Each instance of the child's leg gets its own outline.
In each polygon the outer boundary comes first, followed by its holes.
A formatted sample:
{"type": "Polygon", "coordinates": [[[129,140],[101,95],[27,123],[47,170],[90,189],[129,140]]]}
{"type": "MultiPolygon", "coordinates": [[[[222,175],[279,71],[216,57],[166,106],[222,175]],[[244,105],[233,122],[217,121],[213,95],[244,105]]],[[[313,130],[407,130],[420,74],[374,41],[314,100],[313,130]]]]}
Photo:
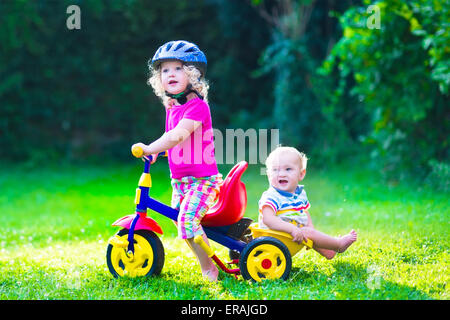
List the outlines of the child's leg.
{"type": "Polygon", "coordinates": [[[308,227],[303,227],[302,230],[307,238],[313,240],[313,248],[320,253],[325,255],[326,257],[331,256],[331,252],[323,251],[323,249],[332,250],[341,253],[345,251],[352,243],[356,241],[357,237],[356,231],[352,230],[346,235],[342,237],[338,238],[332,237],[312,228],[308,227]]]}
{"type": "MultiPolygon", "coordinates": [[[[193,237],[185,240],[186,244],[188,245],[191,250],[196,256],[200,264],[203,275],[208,277],[212,281],[216,281],[219,273],[217,268],[214,264],[211,258],[208,257],[203,249],[193,241],[193,237]]],[[[209,245],[208,239],[204,233],[203,236],[203,240],[209,245]]],[[[178,227],[178,223],[174,221],[174,224],[178,227]]]]}
{"type": "MultiPolygon", "coordinates": [[[[336,255],[336,251],[328,249],[321,248],[315,247],[313,245],[313,249],[320,254],[329,260],[330,260],[336,255]]],[[[314,229],[314,226],[311,218],[308,212],[308,227],[314,229]]]]}
{"type": "MultiPolygon", "coordinates": [[[[329,260],[330,260],[336,255],[336,251],[328,249],[321,248],[315,247],[313,245],[313,249],[320,254],[329,260]]],[[[312,221],[311,217],[307,211],[308,220],[307,227],[314,229],[315,229],[312,221]]]]}
{"type": "Polygon", "coordinates": [[[190,189],[186,192],[185,196],[181,202],[177,225],[180,238],[185,239],[187,243],[194,253],[199,261],[202,272],[202,274],[212,281],[216,281],[218,274],[218,270],[211,258],[209,258],[202,248],[193,241],[193,238],[197,235],[202,235],[205,242],[209,245],[208,240],[200,224],[201,220],[211,205],[213,204],[218,192],[214,184],[207,180],[203,180],[190,183],[190,189]]]}
{"type": "MultiPolygon", "coordinates": [[[[213,262],[211,258],[209,258],[205,251],[197,244],[193,241],[193,237],[185,240],[186,242],[196,256],[201,266],[202,274],[212,281],[216,281],[218,276],[219,271],[213,262]]],[[[209,245],[208,239],[204,233],[202,236],[204,241],[209,245]]]]}
{"type": "Polygon", "coordinates": [[[331,260],[336,255],[336,251],[328,249],[318,248],[313,245],[313,249],[320,254],[329,260],[331,260]]]}

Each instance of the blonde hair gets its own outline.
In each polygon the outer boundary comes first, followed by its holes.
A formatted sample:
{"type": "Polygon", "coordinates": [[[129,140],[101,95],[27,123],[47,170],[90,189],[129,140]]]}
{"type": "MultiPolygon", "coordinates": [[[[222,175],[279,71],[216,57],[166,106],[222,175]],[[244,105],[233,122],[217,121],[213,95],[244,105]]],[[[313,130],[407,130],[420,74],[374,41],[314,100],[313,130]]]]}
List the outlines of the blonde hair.
{"type": "Polygon", "coordinates": [[[270,170],[272,166],[274,159],[280,158],[283,154],[290,153],[295,155],[298,156],[300,170],[302,170],[306,169],[307,165],[307,161],[308,159],[304,153],[299,151],[295,148],[293,147],[283,146],[279,146],[273,150],[266,159],[265,164],[268,170],[270,170]]]}
{"type": "MultiPolygon", "coordinates": [[[[207,81],[202,77],[199,69],[192,65],[184,65],[183,63],[183,68],[188,78],[193,90],[196,90],[199,94],[203,96],[203,100],[208,103],[208,95],[209,85],[207,81]]],[[[165,93],[165,91],[162,85],[161,76],[161,67],[156,68],[156,69],[150,66],[150,76],[147,82],[153,89],[154,93],[159,97],[166,107],[170,99],[165,93]]]]}

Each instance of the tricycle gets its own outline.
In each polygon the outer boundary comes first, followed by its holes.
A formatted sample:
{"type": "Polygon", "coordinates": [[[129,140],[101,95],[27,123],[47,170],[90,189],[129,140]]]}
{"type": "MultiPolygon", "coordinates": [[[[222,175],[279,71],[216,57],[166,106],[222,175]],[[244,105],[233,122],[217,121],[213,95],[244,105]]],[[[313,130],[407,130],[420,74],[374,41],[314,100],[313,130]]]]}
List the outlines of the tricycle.
{"type": "MultiPolygon", "coordinates": [[[[253,220],[244,216],[247,203],[247,196],[245,184],[240,180],[248,165],[247,161],[241,161],[231,169],[221,185],[218,198],[201,221],[204,231],[209,239],[229,249],[229,254],[231,261],[227,262],[228,267],[218,258],[213,249],[204,242],[202,236],[198,236],[193,240],[200,245],[221,270],[236,277],[240,275],[246,280],[259,281],[266,279],[288,279],[292,265],[292,257],[304,247],[312,249],[312,241],[300,243],[294,242],[290,234],[273,230],[259,228],[253,220]]],[[[126,276],[133,277],[157,275],[161,273],[165,259],[164,248],[158,234],[162,235],[163,231],[157,222],[146,214],[149,209],[177,222],[177,210],[149,196],[152,183],[150,172],[152,157],[144,157],[144,170],[140,178],[136,191],[135,202],[136,208],[134,213],[123,217],[111,224],[121,228],[108,242],[106,257],[108,269],[115,278],[126,276]]],[[[138,158],[142,157],[144,151],[138,147],[132,149],[133,155],[138,158]]],[[[157,156],[166,155],[162,153],[157,156]]]]}

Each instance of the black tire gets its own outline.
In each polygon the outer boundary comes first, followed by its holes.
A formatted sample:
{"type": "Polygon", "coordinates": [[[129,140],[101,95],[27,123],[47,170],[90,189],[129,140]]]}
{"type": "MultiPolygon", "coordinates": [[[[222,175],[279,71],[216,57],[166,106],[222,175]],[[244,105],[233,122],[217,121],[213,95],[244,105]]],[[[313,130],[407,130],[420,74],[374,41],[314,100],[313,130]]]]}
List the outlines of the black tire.
{"type": "Polygon", "coordinates": [[[242,251],[240,257],[240,270],[242,275],[245,280],[252,280],[258,282],[265,279],[280,279],[287,280],[289,276],[292,266],[292,258],[288,249],[280,240],[272,237],[258,237],[247,244],[242,251]]]}
{"type": "MultiPolygon", "coordinates": [[[[106,257],[108,268],[112,275],[117,278],[121,276],[128,275],[132,277],[158,275],[160,274],[164,264],[165,256],[164,249],[161,241],[157,235],[153,232],[148,230],[135,230],[135,254],[140,259],[131,263],[126,261],[127,253],[127,248],[114,247],[110,242],[107,247],[106,257]]],[[[123,238],[121,239],[126,239],[128,234],[128,229],[122,229],[114,235],[123,238]]]]}

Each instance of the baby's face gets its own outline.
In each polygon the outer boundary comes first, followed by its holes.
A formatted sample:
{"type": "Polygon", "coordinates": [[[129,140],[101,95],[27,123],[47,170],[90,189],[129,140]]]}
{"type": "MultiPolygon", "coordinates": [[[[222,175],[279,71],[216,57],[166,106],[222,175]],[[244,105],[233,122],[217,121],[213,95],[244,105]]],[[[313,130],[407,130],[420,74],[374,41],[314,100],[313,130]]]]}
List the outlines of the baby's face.
{"type": "Polygon", "coordinates": [[[184,70],[182,62],[177,61],[166,61],[161,64],[161,77],[162,85],[165,91],[169,92],[171,94],[177,94],[182,92],[186,89],[189,82],[187,75],[184,70]]]}
{"type": "Polygon", "coordinates": [[[294,193],[296,188],[300,181],[305,177],[306,170],[300,170],[300,161],[297,155],[287,152],[277,157],[274,157],[271,165],[268,169],[268,178],[271,185],[276,188],[283,191],[294,193]]]}

